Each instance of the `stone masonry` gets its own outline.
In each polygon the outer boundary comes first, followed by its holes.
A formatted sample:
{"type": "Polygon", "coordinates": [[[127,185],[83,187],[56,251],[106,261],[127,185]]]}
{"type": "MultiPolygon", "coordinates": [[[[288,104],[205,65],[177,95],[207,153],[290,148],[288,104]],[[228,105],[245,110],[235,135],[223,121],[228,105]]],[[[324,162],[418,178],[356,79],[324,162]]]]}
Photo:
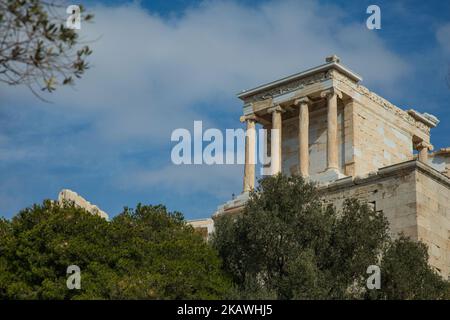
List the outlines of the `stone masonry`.
{"type": "Polygon", "coordinates": [[[74,203],[75,206],[79,207],[84,209],[92,214],[97,215],[107,220],[109,219],[109,218],[108,214],[100,209],[95,205],[92,204],[88,201],[79,195],[75,192],[68,189],[62,189],[58,195],[58,202],[61,203],[65,201],[74,203]]]}

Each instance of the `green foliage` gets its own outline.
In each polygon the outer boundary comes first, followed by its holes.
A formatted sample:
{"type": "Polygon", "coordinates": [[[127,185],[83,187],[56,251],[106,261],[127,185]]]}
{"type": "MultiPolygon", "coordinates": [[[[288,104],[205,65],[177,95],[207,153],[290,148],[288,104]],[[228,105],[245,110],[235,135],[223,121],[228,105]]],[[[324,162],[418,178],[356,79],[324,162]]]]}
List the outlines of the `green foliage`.
{"type": "MultiPolygon", "coordinates": [[[[1,37],[0,46],[0,81],[10,85],[25,85],[38,96],[36,88],[50,92],[55,90],[58,85],[67,85],[73,83],[74,77],[79,79],[88,68],[86,59],[92,52],[88,46],[82,46],[77,31],[66,27],[67,16],[65,10],[64,2],[58,1],[26,0],[0,0],[0,33],[1,37]]],[[[93,15],[84,12],[84,8],[80,6],[82,21],[87,22],[93,20],[93,15]]]]}
{"type": "Polygon", "coordinates": [[[317,187],[301,178],[279,175],[261,180],[258,189],[253,192],[242,214],[235,216],[223,216],[216,221],[216,229],[211,246],[185,222],[183,216],[177,212],[167,212],[166,207],[137,205],[135,209],[126,208],[110,222],[67,203],[61,205],[48,201],[23,210],[11,220],[0,219],[0,299],[212,299],[216,298],[249,299],[450,299],[450,286],[428,264],[427,247],[422,243],[413,241],[401,235],[393,241],[389,236],[387,219],[382,214],[353,199],[346,200],[341,212],[323,204],[317,187]],[[78,265],[81,270],[81,290],[68,290],[66,286],[68,265],[78,265]],[[371,265],[378,265],[381,270],[381,290],[367,290],[367,267],[371,265]]]}
{"type": "Polygon", "coordinates": [[[422,243],[417,243],[411,241],[402,234],[400,237],[390,243],[384,254],[381,265],[383,272],[381,283],[382,290],[369,292],[368,298],[389,299],[450,299],[450,284],[446,281],[442,281],[442,278],[428,266],[428,257],[427,247],[422,243]]]}
{"type": "MultiPolygon", "coordinates": [[[[192,227],[186,225],[183,216],[179,213],[168,214],[164,206],[144,206],[138,205],[136,210],[125,209],[124,213],[116,217],[112,223],[114,245],[119,248],[115,251],[117,262],[117,268],[133,277],[139,278],[143,271],[147,280],[142,285],[148,289],[148,283],[159,296],[170,299],[202,299],[219,298],[227,286],[220,269],[221,264],[217,254],[192,227]]],[[[137,283],[131,280],[131,284],[137,283]]]]}
{"type": "Polygon", "coordinates": [[[402,237],[394,241],[389,238],[387,218],[354,199],[345,200],[342,212],[338,212],[330,206],[326,206],[321,202],[319,192],[313,184],[305,182],[300,176],[287,177],[279,175],[260,180],[259,187],[251,193],[250,198],[242,214],[237,216],[222,216],[216,222],[216,232],[211,242],[223,259],[224,268],[233,280],[235,286],[229,298],[270,298],[275,297],[279,299],[354,299],[367,298],[394,299],[443,298],[449,284],[444,281],[428,266],[425,246],[402,237]],[[367,268],[371,265],[379,265],[382,271],[382,285],[380,290],[368,290],[366,286],[367,276],[367,268]]]}
{"type": "Polygon", "coordinates": [[[135,210],[127,208],[110,222],[67,203],[62,206],[47,201],[42,205],[37,205],[22,211],[10,221],[0,220],[0,299],[201,299],[220,298],[228,288],[228,284],[220,269],[220,261],[214,250],[189,226],[185,222],[180,213],[168,213],[164,206],[148,206],[138,205],[135,210]],[[66,286],[67,275],[66,270],[69,265],[78,265],[81,270],[81,290],[68,290],[66,286]]]}

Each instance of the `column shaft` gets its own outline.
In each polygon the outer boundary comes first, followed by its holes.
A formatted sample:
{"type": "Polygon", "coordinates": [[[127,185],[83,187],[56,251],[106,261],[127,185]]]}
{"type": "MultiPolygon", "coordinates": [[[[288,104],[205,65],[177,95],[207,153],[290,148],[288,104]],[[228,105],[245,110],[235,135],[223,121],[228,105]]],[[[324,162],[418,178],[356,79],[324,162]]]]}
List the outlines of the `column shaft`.
{"type": "Polygon", "coordinates": [[[246,122],[247,126],[245,142],[245,163],[244,172],[243,191],[247,192],[255,188],[255,175],[256,153],[256,143],[255,134],[256,136],[255,127],[255,120],[251,119],[247,119],[246,122]]]}
{"type": "Polygon", "coordinates": [[[301,176],[305,177],[309,176],[309,118],[308,99],[304,98],[298,102],[300,106],[299,113],[299,129],[298,133],[299,147],[299,172],[301,176]]]}
{"type": "Polygon", "coordinates": [[[338,154],[337,131],[337,94],[333,91],[327,94],[328,113],[327,114],[327,163],[328,169],[338,169],[338,154]]]}
{"type": "Polygon", "coordinates": [[[273,175],[280,173],[282,168],[281,164],[282,152],[282,142],[281,144],[282,126],[281,107],[277,106],[278,107],[271,108],[269,112],[272,112],[272,119],[271,142],[271,166],[273,175]]]}
{"type": "Polygon", "coordinates": [[[420,149],[419,154],[419,161],[426,163],[428,162],[428,148],[424,147],[425,148],[420,149]]]}
{"type": "Polygon", "coordinates": [[[422,143],[418,145],[417,149],[419,152],[418,156],[418,160],[424,163],[427,163],[428,161],[429,153],[428,155],[429,149],[431,147],[424,143],[422,143]]]}
{"type": "Polygon", "coordinates": [[[420,141],[422,142],[417,143],[415,147],[418,152],[419,152],[418,156],[418,160],[424,163],[428,163],[429,155],[429,151],[433,150],[433,146],[428,142],[424,141],[420,141]]]}
{"type": "Polygon", "coordinates": [[[264,169],[263,168],[264,175],[271,175],[270,166],[271,149],[270,134],[271,128],[271,124],[272,123],[263,125],[264,132],[265,132],[261,138],[261,133],[258,137],[258,139],[262,139],[262,144],[259,144],[259,153],[264,169]]]}

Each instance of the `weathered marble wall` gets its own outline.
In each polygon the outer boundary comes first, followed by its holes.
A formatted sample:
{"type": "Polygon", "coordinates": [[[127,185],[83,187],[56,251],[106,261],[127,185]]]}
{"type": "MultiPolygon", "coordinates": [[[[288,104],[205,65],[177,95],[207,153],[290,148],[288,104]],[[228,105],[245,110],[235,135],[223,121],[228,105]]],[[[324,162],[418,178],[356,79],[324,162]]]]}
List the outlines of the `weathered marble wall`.
{"type": "Polygon", "coordinates": [[[416,183],[418,237],[423,241],[429,245],[430,263],[437,268],[447,276],[450,276],[449,266],[450,264],[450,185],[441,181],[435,179],[431,176],[419,170],[416,176],[417,185],[416,183]]]}
{"type": "Polygon", "coordinates": [[[401,120],[397,119],[393,119],[392,114],[381,113],[391,118],[389,119],[379,115],[372,110],[377,109],[379,113],[379,106],[372,102],[367,102],[366,106],[355,102],[353,110],[354,111],[355,141],[354,151],[355,157],[356,175],[364,175],[370,172],[378,170],[380,168],[413,159],[413,133],[404,131],[399,126],[395,126],[395,122],[401,120]]]}
{"type": "Polygon", "coordinates": [[[371,203],[377,211],[382,211],[389,221],[390,227],[390,232],[393,237],[397,236],[400,232],[416,240],[420,239],[428,246],[431,264],[446,278],[450,276],[450,179],[419,162],[411,161],[379,170],[378,173],[362,179],[356,179],[348,178],[344,181],[333,183],[323,189],[325,195],[323,200],[327,203],[331,203],[340,211],[346,198],[352,197],[371,203]]]}
{"type": "Polygon", "coordinates": [[[410,237],[417,238],[416,221],[415,216],[416,212],[415,175],[413,171],[405,175],[398,174],[387,177],[375,176],[359,180],[358,184],[350,182],[339,187],[334,187],[332,184],[329,189],[326,189],[326,195],[324,199],[326,203],[331,203],[340,211],[346,198],[356,198],[369,203],[372,203],[377,211],[383,211],[387,218],[390,224],[390,231],[393,236],[398,234],[399,232],[403,232],[410,237]]]}
{"type": "MultiPolygon", "coordinates": [[[[327,168],[327,112],[325,104],[310,107],[309,134],[309,174],[312,175],[325,171],[327,168]]],[[[298,150],[299,145],[298,138],[298,114],[295,113],[288,118],[283,119],[282,140],[282,165],[283,173],[288,174],[297,173],[299,161],[298,150]]],[[[342,171],[344,170],[345,156],[346,151],[344,141],[344,108],[342,103],[338,103],[338,138],[339,166],[342,171]]]]}

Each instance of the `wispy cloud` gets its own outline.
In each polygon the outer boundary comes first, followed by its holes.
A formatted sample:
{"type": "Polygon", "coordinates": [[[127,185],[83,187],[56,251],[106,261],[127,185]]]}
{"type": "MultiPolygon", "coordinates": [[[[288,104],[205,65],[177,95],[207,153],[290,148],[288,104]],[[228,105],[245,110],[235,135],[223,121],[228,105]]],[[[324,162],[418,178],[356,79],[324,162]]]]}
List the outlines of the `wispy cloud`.
{"type": "MultiPolygon", "coordinates": [[[[232,125],[239,126],[238,119],[241,105],[234,95],[237,91],[323,63],[324,57],[332,53],[338,54],[344,63],[365,77],[367,85],[389,91],[399,80],[408,75],[410,69],[403,59],[388,49],[377,34],[366,29],[363,23],[350,22],[345,12],[334,6],[321,4],[315,1],[272,1],[250,7],[234,2],[212,1],[190,9],[176,18],[164,18],[145,9],[138,3],[114,6],[99,5],[91,8],[95,15],[95,23],[82,25],[81,36],[86,39],[98,39],[92,46],[94,53],[91,60],[92,67],[73,89],[63,89],[51,96],[52,105],[42,104],[22,88],[0,88],[0,107],[13,121],[6,121],[0,132],[0,149],[9,151],[0,158],[5,162],[0,173],[0,193],[8,187],[3,181],[15,173],[8,170],[8,163],[20,161],[26,166],[26,170],[38,172],[40,176],[80,185],[94,183],[100,178],[113,189],[119,188],[115,182],[134,178],[137,184],[121,184],[120,188],[138,189],[152,188],[159,193],[161,185],[179,192],[212,194],[224,200],[241,187],[241,168],[224,166],[200,168],[191,166],[177,167],[170,165],[170,135],[173,129],[182,127],[191,128],[194,120],[204,120],[205,126],[223,128],[232,125]],[[37,156],[42,157],[37,166],[25,165],[37,156]],[[24,130],[30,134],[20,134],[24,130]],[[136,157],[130,160],[130,154],[136,157]]],[[[41,181],[33,181],[34,187],[52,195],[58,192],[41,181]]],[[[3,211],[18,209],[1,202],[0,207],[3,211]]],[[[102,204],[94,198],[92,202],[102,204]]]]}
{"type": "Polygon", "coordinates": [[[450,23],[449,23],[442,26],[438,29],[436,33],[436,37],[443,50],[448,54],[450,54],[450,23]]]}

